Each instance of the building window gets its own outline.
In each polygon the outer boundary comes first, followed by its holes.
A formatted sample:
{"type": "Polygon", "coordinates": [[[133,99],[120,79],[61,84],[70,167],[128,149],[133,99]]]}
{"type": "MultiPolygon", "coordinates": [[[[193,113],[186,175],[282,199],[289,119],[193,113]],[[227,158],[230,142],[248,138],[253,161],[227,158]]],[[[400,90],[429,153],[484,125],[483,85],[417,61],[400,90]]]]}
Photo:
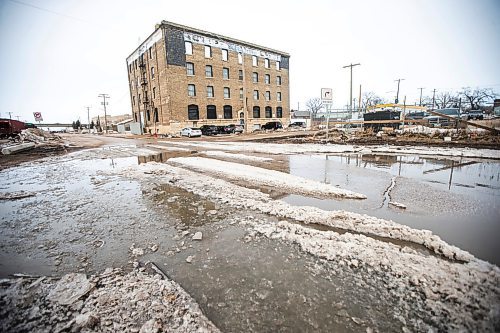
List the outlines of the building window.
{"type": "Polygon", "coordinates": [[[228,87],[224,87],[224,97],[225,99],[229,99],[230,97],[230,88],[228,87]]]}
{"type": "Polygon", "coordinates": [[[272,118],[272,108],[270,106],[266,106],[265,109],[265,117],[268,118],[272,118]]]}
{"type": "Polygon", "coordinates": [[[224,111],[224,119],[230,119],[234,118],[232,116],[232,106],[228,105],[224,105],[223,109],[224,111]]]}
{"type": "Polygon", "coordinates": [[[253,118],[260,118],[260,107],[258,106],[254,106],[253,109],[253,118]]]}
{"type": "Polygon", "coordinates": [[[148,51],[149,51],[149,59],[152,59],[152,48],[150,47],[148,51]]]}
{"type": "Polygon", "coordinates": [[[253,96],[254,100],[259,100],[259,92],[258,90],[254,90],[253,92],[253,96]]]}
{"type": "Polygon", "coordinates": [[[150,120],[150,112],[148,109],[146,112],[147,121],[149,122],[150,120]]]}
{"type": "Polygon", "coordinates": [[[282,107],[277,107],[276,110],[276,117],[278,118],[282,118],[282,107]]]}
{"type": "Polygon", "coordinates": [[[281,69],[280,64],[280,62],[278,61],[276,61],[276,70],[280,70],[281,69]]]}
{"type": "Polygon", "coordinates": [[[282,101],[282,97],[281,92],[277,92],[277,101],[280,102],[282,101]]]}
{"type": "Polygon", "coordinates": [[[265,84],[270,84],[270,75],[269,74],[265,74],[265,84]]]}
{"type": "Polygon", "coordinates": [[[210,46],[205,45],[205,58],[211,58],[212,56],[212,51],[210,46]]]}
{"type": "Polygon", "coordinates": [[[156,93],[156,88],[154,86],[152,90],[153,98],[154,99],[156,98],[156,94],[155,91],[156,93]]]}
{"type": "Polygon", "coordinates": [[[229,79],[229,68],[225,68],[224,66],[223,71],[223,79],[229,79]]]}
{"type": "Polygon", "coordinates": [[[155,122],[159,122],[158,108],[155,108],[154,111],[154,120],[155,122]]]}
{"type": "Polygon", "coordinates": [[[136,103],[135,99],[135,96],[133,96],[133,105],[134,107],[136,103]]]}
{"type": "Polygon", "coordinates": [[[207,119],[217,119],[216,108],[216,106],[214,105],[207,105],[207,119]]]}
{"type": "Polygon", "coordinates": [[[192,97],[196,96],[196,92],[195,85],[193,84],[188,84],[188,96],[192,96],[192,97]]]}
{"type": "Polygon", "coordinates": [[[252,66],[258,66],[258,63],[257,56],[252,56],[252,66]]]}
{"type": "Polygon", "coordinates": [[[282,83],[281,76],[277,76],[276,79],[276,83],[277,85],[281,85],[282,83]]]}
{"type": "Polygon", "coordinates": [[[243,57],[241,53],[238,53],[238,64],[242,64],[243,60],[243,57]]]}
{"type": "Polygon", "coordinates": [[[270,91],[266,91],[265,95],[266,99],[266,101],[270,101],[271,99],[271,93],[270,91]]]}
{"type": "Polygon", "coordinates": [[[224,61],[228,61],[228,50],[222,49],[222,60],[224,61]]]}
{"type": "Polygon", "coordinates": [[[265,60],[265,68],[270,68],[270,63],[269,59],[265,58],[264,62],[265,60]]]}
{"type": "Polygon", "coordinates": [[[155,73],[154,67],[151,67],[151,79],[154,79],[155,73]]]}
{"type": "Polygon", "coordinates": [[[185,43],[185,52],[187,55],[191,55],[193,54],[193,50],[192,43],[187,41],[185,43]]]}
{"type": "Polygon", "coordinates": [[[206,65],[205,69],[206,77],[213,77],[213,73],[212,66],[210,65],[206,65]]]}
{"type": "Polygon", "coordinates": [[[137,68],[137,60],[138,59],[134,60],[135,68],[136,70],[137,68]]]}
{"type": "Polygon", "coordinates": [[[195,75],[194,66],[194,64],[189,62],[188,63],[187,61],[186,66],[187,75],[195,75]]]}
{"type": "Polygon", "coordinates": [[[213,86],[207,86],[207,97],[212,98],[214,97],[214,90],[213,86]]]}
{"type": "Polygon", "coordinates": [[[258,83],[258,74],[257,72],[253,72],[252,75],[253,81],[254,83],[258,83]]]}
{"type": "Polygon", "coordinates": [[[198,120],[199,118],[199,110],[197,105],[194,105],[192,104],[188,106],[188,119],[191,120],[198,120]]]}
{"type": "Polygon", "coordinates": [[[241,101],[243,98],[243,88],[240,88],[239,91],[239,97],[241,101]]]}
{"type": "Polygon", "coordinates": [[[128,66],[129,73],[133,72],[132,71],[132,67],[130,63],[128,66]]]}
{"type": "Polygon", "coordinates": [[[238,73],[239,79],[240,81],[243,80],[243,70],[239,70],[238,73]]]}

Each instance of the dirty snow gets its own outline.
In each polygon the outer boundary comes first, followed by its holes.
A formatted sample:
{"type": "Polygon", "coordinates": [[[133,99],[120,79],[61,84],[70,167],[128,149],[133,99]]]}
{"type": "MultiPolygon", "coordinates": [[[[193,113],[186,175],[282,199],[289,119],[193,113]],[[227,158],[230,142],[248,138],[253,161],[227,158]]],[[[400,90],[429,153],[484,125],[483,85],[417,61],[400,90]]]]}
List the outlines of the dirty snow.
{"type": "Polygon", "coordinates": [[[242,154],[236,154],[228,153],[221,151],[204,151],[203,154],[210,157],[218,157],[230,159],[241,160],[245,161],[262,162],[268,162],[273,160],[272,158],[255,156],[248,155],[242,154]]]}
{"type": "Polygon", "coordinates": [[[148,144],[147,147],[149,147],[157,149],[172,151],[187,152],[191,151],[191,150],[187,148],[175,147],[174,146],[158,145],[148,144]]]}
{"type": "Polygon", "coordinates": [[[120,269],[108,268],[102,273],[88,278],[83,274],[68,274],[59,279],[47,277],[33,278],[28,277],[0,280],[0,314],[1,320],[0,327],[2,332],[138,332],[220,332],[213,323],[206,318],[195,301],[174,281],[167,279],[163,280],[161,276],[146,273],[142,267],[126,274],[120,269]]]}
{"type": "Polygon", "coordinates": [[[347,145],[328,144],[324,145],[312,144],[265,144],[253,142],[175,142],[176,145],[185,146],[193,146],[199,148],[243,152],[249,152],[269,154],[290,154],[313,153],[333,154],[352,153],[372,154],[377,153],[403,154],[432,155],[478,158],[483,158],[500,159],[500,150],[484,149],[435,147],[417,146],[369,146],[347,145]]]}
{"type": "Polygon", "coordinates": [[[237,180],[243,180],[258,186],[262,185],[280,188],[294,193],[324,197],[336,197],[352,199],[366,199],[365,195],[342,189],[326,184],[281,172],[258,167],[223,161],[198,157],[179,157],[169,159],[168,162],[186,167],[193,168],[197,170],[211,172],[221,176],[237,180]]]}

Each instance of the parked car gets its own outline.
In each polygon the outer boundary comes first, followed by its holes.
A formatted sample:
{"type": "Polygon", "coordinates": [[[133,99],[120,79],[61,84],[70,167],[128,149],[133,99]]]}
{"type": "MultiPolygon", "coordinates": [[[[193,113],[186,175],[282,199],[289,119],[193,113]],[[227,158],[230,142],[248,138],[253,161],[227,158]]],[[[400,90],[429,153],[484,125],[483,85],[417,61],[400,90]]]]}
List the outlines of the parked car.
{"type": "Polygon", "coordinates": [[[430,115],[429,113],[425,112],[412,112],[414,113],[409,113],[405,115],[405,119],[410,119],[419,120],[424,118],[430,115]]]}
{"type": "Polygon", "coordinates": [[[187,127],[185,128],[183,128],[180,133],[181,136],[185,136],[192,137],[201,136],[202,134],[201,130],[199,128],[187,127]]]}
{"type": "Polygon", "coordinates": [[[202,133],[202,135],[206,135],[207,136],[219,134],[219,130],[217,126],[213,125],[204,125],[200,127],[200,129],[202,133]]]}
{"type": "Polygon", "coordinates": [[[243,131],[243,127],[241,125],[229,124],[231,125],[224,126],[224,132],[227,133],[242,133],[243,131]]]}
{"type": "MultiPolygon", "coordinates": [[[[422,118],[428,121],[429,125],[436,126],[440,126],[442,127],[454,125],[456,121],[452,120],[448,118],[432,114],[432,115],[422,118]]],[[[440,109],[433,111],[441,114],[449,116],[458,120],[462,117],[461,116],[458,108],[448,108],[444,109],[440,109]]]]}
{"type": "Polygon", "coordinates": [[[265,130],[272,130],[281,129],[283,128],[282,123],[277,121],[272,121],[274,122],[268,122],[260,127],[262,128],[260,129],[265,130]]]}
{"type": "Polygon", "coordinates": [[[290,123],[289,128],[304,128],[306,127],[306,123],[305,122],[297,121],[295,122],[290,123]]]}
{"type": "Polygon", "coordinates": [[[467,114],[467,120],[477,119],[478,120],[483,120],[484,118],[483,112],[480,110],[470,110],[467,114]]]}

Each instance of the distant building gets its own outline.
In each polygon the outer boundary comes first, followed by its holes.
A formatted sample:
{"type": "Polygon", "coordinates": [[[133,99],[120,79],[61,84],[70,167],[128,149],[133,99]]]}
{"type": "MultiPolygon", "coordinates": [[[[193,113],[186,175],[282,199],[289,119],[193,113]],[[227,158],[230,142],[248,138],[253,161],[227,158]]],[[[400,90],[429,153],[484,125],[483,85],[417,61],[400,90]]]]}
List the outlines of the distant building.
{"type": "Polygon", "coordinates": [[[250,131],[269,121],[284,121],[289,119],[289,54],[269,48],[170,22],[162,21],[155,30],[127,59],[128,75],[133,118],[149,133],[174,133],[187,126],[200,126],[206,124],[222,125],[227,124],[243,124],[250,131]]]}
{"type": "MultiPolygon", "coordinates": [[[[129,114],[125,114],[123,115],[112,116],[110,115],[106,115],[106,119],[108,126],[111,126],[127,120],[132,119],[131,115],[129,114]]],[[[96,125],[98,118],[102,126],[104,126],[104,114],[97,116],[91,118],[91,119],[96,125]]]]}
{"type": "Polygon", "coordinates": [[[493,109],[493,115],[497,117],[500,117],[500,99],[496,99],[494,100],[493,109]]]}

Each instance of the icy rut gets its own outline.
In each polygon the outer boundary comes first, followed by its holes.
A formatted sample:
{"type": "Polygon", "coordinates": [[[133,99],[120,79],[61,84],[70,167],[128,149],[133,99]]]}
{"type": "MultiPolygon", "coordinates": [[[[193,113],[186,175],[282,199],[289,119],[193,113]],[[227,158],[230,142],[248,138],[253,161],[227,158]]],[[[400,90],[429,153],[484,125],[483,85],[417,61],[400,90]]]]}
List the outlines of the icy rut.
{"type": "Polygon", "coordinates": [[[258,186],[262,185],[280,188],[280,189],[294,193],[323,197],[334,197],[350,199],[366,199],[365,195],[343,189],[340,189],[330,185],[281,172],[242,164],[198,157],[180,157],[169,159],[168,163],[172,163],[186,167],[190,167],[197,170],[212,172],[218,175],[237,180],[243,180],[258,186]]]}

